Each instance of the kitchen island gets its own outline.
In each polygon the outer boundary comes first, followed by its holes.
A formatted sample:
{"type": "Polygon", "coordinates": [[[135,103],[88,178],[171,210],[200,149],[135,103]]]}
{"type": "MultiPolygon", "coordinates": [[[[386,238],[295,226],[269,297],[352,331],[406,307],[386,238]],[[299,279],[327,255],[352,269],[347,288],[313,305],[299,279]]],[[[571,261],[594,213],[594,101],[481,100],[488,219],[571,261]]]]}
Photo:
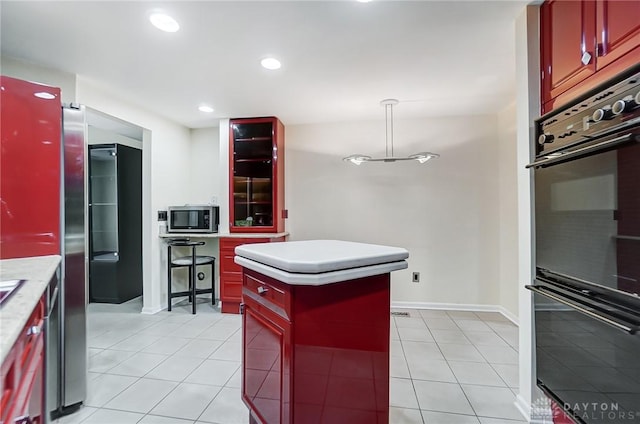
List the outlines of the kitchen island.
{"type": "Polygon", "coordinates": [[[235,260],[243,269],[243,328],[242,397],[249,408],[251,423],[343,423],[356,424],[389,423],[390,272],[407,268],[408,251],[401,248],[333,240],[312,240],[237,246],[235,260]]]}

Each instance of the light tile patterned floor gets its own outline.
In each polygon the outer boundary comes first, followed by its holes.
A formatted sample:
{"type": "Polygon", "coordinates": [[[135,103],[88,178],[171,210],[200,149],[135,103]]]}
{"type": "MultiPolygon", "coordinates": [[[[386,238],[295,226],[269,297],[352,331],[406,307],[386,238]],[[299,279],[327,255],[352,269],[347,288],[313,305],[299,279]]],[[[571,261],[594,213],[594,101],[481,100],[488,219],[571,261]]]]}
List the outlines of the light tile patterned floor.
{"type": "MultiPolygon", "coordinates": [[[[241,319],[239,315],[220,314],[218,310],[199,297],[197,315],[191,315],[188,303],[179,305],[171,312],[164,311],[154,315],[140,315],[140,299],[120,305],[90,304],[88,317],[89,371],[88,395],[85,405],[76,413],[57,420],[58,424],[90,423],[101,424],[139,423],[144,424],[248,424],[248,412],[240,398],[241,319]]],[[[432,310],[403,310],[410,313],[410,317],[393,316],[391,333],[390,400],[390,424],[512,424],[525,421],[513,404],[518,384],[518,329],[499,313],[432,310]]]]}

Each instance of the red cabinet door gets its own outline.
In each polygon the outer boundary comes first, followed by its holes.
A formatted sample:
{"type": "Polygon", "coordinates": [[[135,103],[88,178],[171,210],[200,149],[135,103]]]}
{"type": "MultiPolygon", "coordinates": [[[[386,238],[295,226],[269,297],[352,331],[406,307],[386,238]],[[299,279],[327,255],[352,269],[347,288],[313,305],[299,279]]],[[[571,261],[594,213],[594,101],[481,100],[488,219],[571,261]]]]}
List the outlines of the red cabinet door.
{"type": "Polygon", "coordinates": [[[592,75],[596,70],[596,15],[596,6],[595,1],[573,1],[551,0],[541,5],[541,52],[542,74],[542,102],[547,102],[592,75]]]}
{"type": "Polygon", "coordinates": [[[243,370],[242,393],[243,399],[249,406],[254,415],[251,422],[274,423],[290,423],[288,409],[285,411],[283,390],[289,386],[284,372],[285,350],[285,345],[290,329],[290,324],[272,314],[265,314],[258,304],[248,300],[245,304],[243,319],[243,370]]]}
{"type": "Polygon", "coordinates": [[[636,54],[640,56],[640,1],[623,1],[599,0],[597,4],[597,27],[598,49],[597,68],[598,70],[610,64],[622,56],[635,49],[636,54]]]}
{"type": "Polygon", "coordinates": [[[60,89],[3,76],[0,81],[2,87],[0,115],[1,142],[0,167],[0,258],[5,259],[56,254],[60,254],[60,191],[61,169],[61,126],[62,112],[60,100],[60,89]]]}

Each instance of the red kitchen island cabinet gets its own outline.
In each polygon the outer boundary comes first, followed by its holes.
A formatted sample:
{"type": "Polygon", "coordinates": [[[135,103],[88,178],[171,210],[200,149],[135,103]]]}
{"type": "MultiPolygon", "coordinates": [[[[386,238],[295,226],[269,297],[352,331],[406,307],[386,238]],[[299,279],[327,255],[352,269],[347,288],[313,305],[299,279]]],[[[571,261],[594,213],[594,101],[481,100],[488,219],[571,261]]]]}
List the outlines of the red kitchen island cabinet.
{"type": "Polygon", "coordinates": [[[243,268],[243,331],[242,398],[250,410],[250,423],[358,424],[389,423],[389,409],[390,272],[406,268],[408,252],[401,248],[331,240],[314,240],[237,246],[235,261],[243,268]]]}

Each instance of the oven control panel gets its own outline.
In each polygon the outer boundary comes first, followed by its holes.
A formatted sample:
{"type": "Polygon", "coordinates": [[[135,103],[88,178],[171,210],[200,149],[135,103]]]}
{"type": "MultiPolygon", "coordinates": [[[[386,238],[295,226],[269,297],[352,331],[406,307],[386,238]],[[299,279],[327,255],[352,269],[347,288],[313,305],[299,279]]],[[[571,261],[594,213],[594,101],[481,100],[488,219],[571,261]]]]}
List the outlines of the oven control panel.
{"type": "Polygon", "coordinates": [[[556,151],[588,142],[594,138],[601,137],[627,130],[636,130],[640,125],[640,66],[631,75],[596,91],[576,102],[544,116],[536,121],[536,132],[537,156],[543,156],[556,151]]]}

